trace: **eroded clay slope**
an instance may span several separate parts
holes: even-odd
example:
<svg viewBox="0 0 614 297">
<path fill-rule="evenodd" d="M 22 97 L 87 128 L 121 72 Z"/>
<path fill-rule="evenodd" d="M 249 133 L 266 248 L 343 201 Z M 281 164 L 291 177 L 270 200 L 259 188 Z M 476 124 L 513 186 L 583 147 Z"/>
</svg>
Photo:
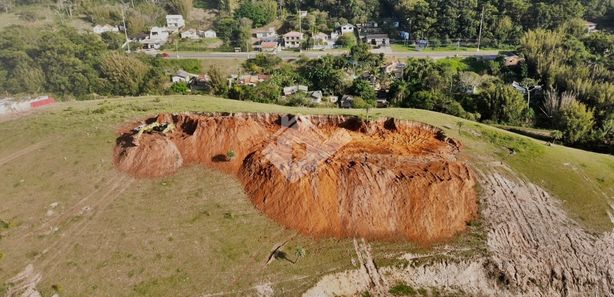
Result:
<svg viewBox="0 0 614 297">
<path fill-rule="evenodd" d="M 178 129 L 166 135 L 159 133 L 145 133 L 135 145 L 135 124 L 121 132 L 115 151 L 115 164 L 118 169 L 138 177 L 158 177 L 172 174 L 183 165 L 198 164 L 222 170 L 239 178 L 249 198 L 258 209 L 285 226 L 312 236 L 359 237 L 374 239 L 408 239 L 416 242 L 427 243 L 448 238 L 464 230 L 467 222 L 477 215 L 475 176 L 464 162 L 457 160 L 460 144 L 446 137 L 439 129 L 420 123 L 389 119 L 367 122 L 354 117 L 330 116 L 288 116 L 273 114 L 162 114 L 145 122 L 173 123 Z M 224 156 L 232 149 L 237 157 L 229 161 Z"/>
</svg>

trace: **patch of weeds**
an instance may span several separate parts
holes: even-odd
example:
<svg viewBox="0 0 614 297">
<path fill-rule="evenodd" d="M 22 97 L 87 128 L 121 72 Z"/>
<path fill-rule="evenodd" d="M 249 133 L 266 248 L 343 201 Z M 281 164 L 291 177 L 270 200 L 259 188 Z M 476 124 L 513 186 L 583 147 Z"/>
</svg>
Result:
<svg viewBox="0 0 614 297">
<path fill-rule="evenodd" d="M 65 112 L 70 112 L 74 111 L 74 108 L 72 107 L 68 107 L 63 110 Z"/>
<path fill-rule="evenodd" d="M 605 178 L 601 177 L 599 177 L 595 179 L 600 183 L 605 183 Z"/>
<path fill-rule="evenodd" d="M 224 218 L 227 219 L 232 219 L 236 216 L 231 212 L 227 212 L 225 213 L 224 214 Z"/>
<path fill-rule="evenodd" d="M 109 265 L 108 260 L 107 262 L 106 260 L 102 262 L 97 265 L 97 269 L 101 269 Z"/>
<path fill-rule="evenodd" d="M 111 111 L 112 107 L 107 105 L 104 105 L 91 111 L 92 114 L 104 114 L 110 111 Z"/>
<path fill-rule="evenodd" d="M 6 230 L 10 228 L 11 226 L 9 222 L 4 220 L 0 219 L 0 230 Z"/>
<path fill-rule="evenodd" d="M 383 267 L 393 267 L 401 269 L 406 269 L 409 265 L 409 261 L 405 259 L 391 258 L 381 258 L 383 259 L 378 259 L 378 266 Z"/>
<path fill-rule="evenodd" d="M 211 215 L 209 211 L 205 210 L 201 210 L 195 215 L 194 215 L 190 221 L 191 224 L 195 223 L 203 217 L 209 217 Z"/>
<path fill-rule="evenodd" d="M 372 295 L 367 291 L 368 292 L 363 292 L 361 295 L 361 297 L 372 297 Z"/>
<path fill-rule="evenodd" d="M 9 286 L 9 284 L 5 283 L 0 283 L 0 295 L 5 296 L 8 290 Z"/>
<path fill-rule="evenodd" d="M 161 102 L 161 98 L 159 97 L 155 97 L 152 101 L 152 102 L 157 103 Z"/>
<path fill-rule="evenodd" d="M 55 293 L 60 294 L 62 292 L 62 288 L 61 286 L 57 284 L 53 284 L 51 287 L 54 292 Z"/>
<path fill-rule="evenodd" d="M 0 254 L 0 262 L 4 257 L 4 255 L 1 251 Z"/>
<path fill-rule="evenodd" d="M 418 293 L 415 289 L 408 285 L 404 283 L 397 283 L 397 284 L 390 288 L 389 293 L 395 296 L 414 296 Z"/>
</svg>

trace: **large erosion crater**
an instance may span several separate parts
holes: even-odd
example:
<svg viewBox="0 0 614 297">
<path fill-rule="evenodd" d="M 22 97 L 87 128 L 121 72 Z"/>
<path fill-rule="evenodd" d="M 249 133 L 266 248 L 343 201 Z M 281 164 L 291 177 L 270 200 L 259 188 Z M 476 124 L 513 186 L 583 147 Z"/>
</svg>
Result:
<svg viewBox="0 0 614 297">
<path fill-rule="evenodd" d="M 457 141 L 446 137 L 441 130 L 423 123 L 390 119 L 366 121 L 356 117 L 334 116 L 300 116 L 273 114 L 207 114 L 184 113 L 180 114 L 162 114 L 122 129 L 114 151 L 114 161 L 117 169 L 137 177 L 160 177 L 173 174 L 184 165 L 199 164 L 224 171 L 237 177 L 243 185 L 247 195 L 255 207 L 277 222 L 287 227 L 315 237 L 363 237 L 368 239 L 407 240 L 422 244 L 445 240 L 466 229 L 466 223 L 477 216 L 475 176 L 465 163 L 457 158 L 461 146 Z M 175 129 L 159 129 L 138 134 L 143 125 L 158 123 Z"/>
</svg>

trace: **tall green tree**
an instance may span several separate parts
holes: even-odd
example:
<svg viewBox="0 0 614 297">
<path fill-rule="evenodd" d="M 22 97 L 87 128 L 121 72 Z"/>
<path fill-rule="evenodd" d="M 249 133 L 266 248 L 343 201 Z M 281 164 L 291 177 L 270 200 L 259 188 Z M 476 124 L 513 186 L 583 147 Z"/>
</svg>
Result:
<svg viewBox="0 0 614 297">
<path fill-rule="evenodd" d="M 253 21 L 248 18 L 242 18 L 239 22 L 239 24 L 236 41 L 238 46 L 240 47 L 242 51 L 246 52 L 252 50 L 251 35 L 252 22 Z"/>
<path fill-rule="evenodd" d="M 145 81 L 146 76 L 149 71 L 149 66 L 134 57 L 112 51 L 103 58 L 100 68 L 102 77 L 105 81 L 106 88 L 110 94 L 119 95 L 137 95 L 141 93 L 141 89 Z"/>
<path fill-rule="evenodd" d="M 556 128 L 563 133 L 563 140 L 569 143 L 575 143 L 583 140 L 591 130 L 594 124 L 592 111 L 588 109 L 585 105 L 575 100 L 573 100 L 564 106 L 561 110 L 556 119 Z"/>
</svg>

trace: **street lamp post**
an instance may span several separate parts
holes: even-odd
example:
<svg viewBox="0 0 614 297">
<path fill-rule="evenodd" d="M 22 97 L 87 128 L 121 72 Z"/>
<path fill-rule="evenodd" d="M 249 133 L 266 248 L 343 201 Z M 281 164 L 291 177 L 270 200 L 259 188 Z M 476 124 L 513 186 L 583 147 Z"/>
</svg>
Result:
<svg viewBox="0 0 614 297">
<path fill-rule="evenodd" d="M 515 82 L 514 81 L 513 86 L 519 89 L 522 89 L 527 95 L 527 105 L 530 106 L 531 91 L 532 92 L 536 90 L 540 90 L 542 87 L 541 85 L 533 84 L 526 82 L 521 83 Z"/>
</svg>

